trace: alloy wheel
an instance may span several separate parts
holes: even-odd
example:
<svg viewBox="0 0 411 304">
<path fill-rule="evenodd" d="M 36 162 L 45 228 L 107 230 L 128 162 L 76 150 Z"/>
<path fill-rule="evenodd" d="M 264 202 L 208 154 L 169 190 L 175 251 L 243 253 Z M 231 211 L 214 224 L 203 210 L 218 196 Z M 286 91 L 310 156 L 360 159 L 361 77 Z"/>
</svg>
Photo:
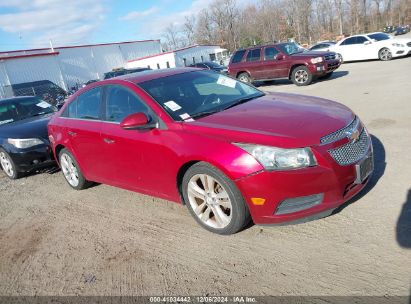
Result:
<svg viewBox="0 0 411 304">
<path fill-rule="evenodd" d="M 381 60 L 387 61 L 385 60 L 390 60 L 392 57 L 391 51 L 388 49 L 383 49 L 382 51 L 381 49 L 380 56 Z"/>
<path fill-rule="evenodd" d="M 197 174 L 192 177 L 189 182 L 187 191 L 190 205 L 196 216 L 209 227 L 217 229 L 222 229 L 226 227 L 230 224 L 232 217 L 232 205 L 228 193 L 220 183 L 216 179 L 209 175 L 205 174 Z"/>
<path fill-rule="evenodd" d="M 5 152 L 0 152 L 0 161 L 2 168 L 8 177 L 13 177 L 14 173 L 13 166 L 10 159 L 6 154 Z"/>
<path fill-rule="evenodd" d="M 296 82 L 300 83 L 301 84 L 305 83 L 308 79 L 309 75 L 308 75 L 307 71 L 303 70 L 297 70 L 295 74 L 295 78 Z"/>
<path fill-rule="evenodd" d="M 79 175 L 78 170 L 74 162 L 71 157 L 67 154 L 63 153 L 60 158 L 61 168 L 66 179 L 71 186 L 76 187 L 78 186 L 79 182 Z"/>
<path fill-rule="evenodd" d="M 242 74 L 239 78 L 240 81 L 247 83 L 249 83 L 249 78 L 247 76 L 243 75 Z"/>
</svg>

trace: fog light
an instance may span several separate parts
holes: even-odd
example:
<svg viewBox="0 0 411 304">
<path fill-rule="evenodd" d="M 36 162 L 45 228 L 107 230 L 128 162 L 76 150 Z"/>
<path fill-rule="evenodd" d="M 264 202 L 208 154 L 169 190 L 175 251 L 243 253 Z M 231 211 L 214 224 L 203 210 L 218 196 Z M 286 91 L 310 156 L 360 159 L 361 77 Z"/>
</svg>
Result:
<svg viewBox="0 0 411 304">
<path fill-rule="evenodd" d="M 264 205 L 264 204 L 266 200 L 263 198 L 251 198 L 252 203 L 255 205 Z"/>
<path fill-rule="evenodd" d="M 275 210 L 275 214 L 279 215 L 282 214 L 287 214 L 297 212 L 303 210 L 308 209 L 321 203 L 323 199 L 324 195 L 321 193 L 322 194 L 318 194 L 307 196 L 299 197 L 287 199 L 281 202 L 278 206 L 276 212 Z"/>
</svg>

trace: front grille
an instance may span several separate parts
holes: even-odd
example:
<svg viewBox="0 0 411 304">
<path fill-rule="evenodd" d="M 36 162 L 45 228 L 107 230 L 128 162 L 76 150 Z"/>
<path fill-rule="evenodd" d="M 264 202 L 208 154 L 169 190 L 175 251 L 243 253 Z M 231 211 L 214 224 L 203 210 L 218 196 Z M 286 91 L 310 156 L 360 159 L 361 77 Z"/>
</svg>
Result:
<svg viewBox="0 0 411 304">
<path fill-rule="evenodd" d="M 368 150 L 370 143 L 370 139 L 364 127 L 358 140 L 354 142 L 350 142 L 346 144 L 335 149 L 332 149 L 328 151 L 332 157 L 338 164 L 343 165 L 349 165 L 357 162 L 364 157 Z"/>
<path fill-rule="evenodd" d="M 347 136 L 347 134 L 346 133 L 351 130 L 358 128 L 359 123 L 359 119 L 356 117 L 355 117 L 352 122 L 345 127 L 332 133 L 325 136 L 320 139 L 321 146 L 322 145 L 323 145 L 337 141 Z"/>
<path fill-rule="evenodd" d="M 411 42 L 408 42 L 407 45 L 409 47 L 411 47 Z"/>
<path fill-rule="evenodd" d="M 336 58 L 336 54 L 334 53 L 329 53 L 331 54 L 326 54 L 324 57 L 326 61 L 331 60 L 337 59 Z"/>
</svg>

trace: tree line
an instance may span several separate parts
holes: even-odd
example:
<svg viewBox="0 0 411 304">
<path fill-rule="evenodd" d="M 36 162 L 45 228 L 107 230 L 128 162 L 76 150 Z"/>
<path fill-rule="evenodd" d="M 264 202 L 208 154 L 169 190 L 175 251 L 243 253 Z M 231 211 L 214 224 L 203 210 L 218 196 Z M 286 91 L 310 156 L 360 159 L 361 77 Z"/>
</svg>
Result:
<svg viewBox="0 0 411 304">
<path fill-rule="evenodd" d="M 384 26 L 393 25 L 405 25 L 411 23 L 411 0 L 258 0 L 253 4 L 244 5 L 241 1 L 233 0 L 213 0 L 208 7 L 194 14 L 185 17 L 183 22 L 170 24 L 163 33 L 163 49 L 170 50 L 196 44 L 217 44 L 232 51 L 242 47 L 247 47 L 252 45 L 282 41 L 292 38 L 303 44 L 310 44 L 322 40 L 334 40 L 339 36 L 343 34 L 349 35 L 382 30 Z"/>
</svg>

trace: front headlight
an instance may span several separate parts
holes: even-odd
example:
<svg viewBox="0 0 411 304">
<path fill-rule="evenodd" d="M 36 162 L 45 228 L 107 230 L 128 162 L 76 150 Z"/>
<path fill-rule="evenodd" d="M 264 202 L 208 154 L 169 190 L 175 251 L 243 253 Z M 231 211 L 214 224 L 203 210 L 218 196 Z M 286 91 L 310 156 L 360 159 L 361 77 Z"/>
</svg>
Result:
<svg viewBox="0 0 411 304">
<path fill-rule="evenodd" d="M 393 43 L 392 46 L 397 47 L 404 47 L 404 44 L 397 43 Z"/>
<path fill-rule="evenodd" d="M 320 63 L 323 62 L 323 58 L 321 57 L 315 57 L 317 58 L 313 58 L 310 60 L 312 64 Z"/>
<path fill-rule="evenodd" d="M 250 154 L 268 170 L 286 170 L 291 169 L 302 168 L 317 165 L 316 160 L 310 148 L 285 149 L 279 148 L 260 145 L 247 144 L 237 143 L 233 143 Z"/>
<path fill-rule="evenodd" d="M 41 140 L 37 138 L 21 139 L 15 139 L 9 138 L 8 141 L 8 143 L 16 147 L 16 148 L 23 149 L 31 147 L 38 145 L 44 144 L 45 143 Z"/>
</svg>

